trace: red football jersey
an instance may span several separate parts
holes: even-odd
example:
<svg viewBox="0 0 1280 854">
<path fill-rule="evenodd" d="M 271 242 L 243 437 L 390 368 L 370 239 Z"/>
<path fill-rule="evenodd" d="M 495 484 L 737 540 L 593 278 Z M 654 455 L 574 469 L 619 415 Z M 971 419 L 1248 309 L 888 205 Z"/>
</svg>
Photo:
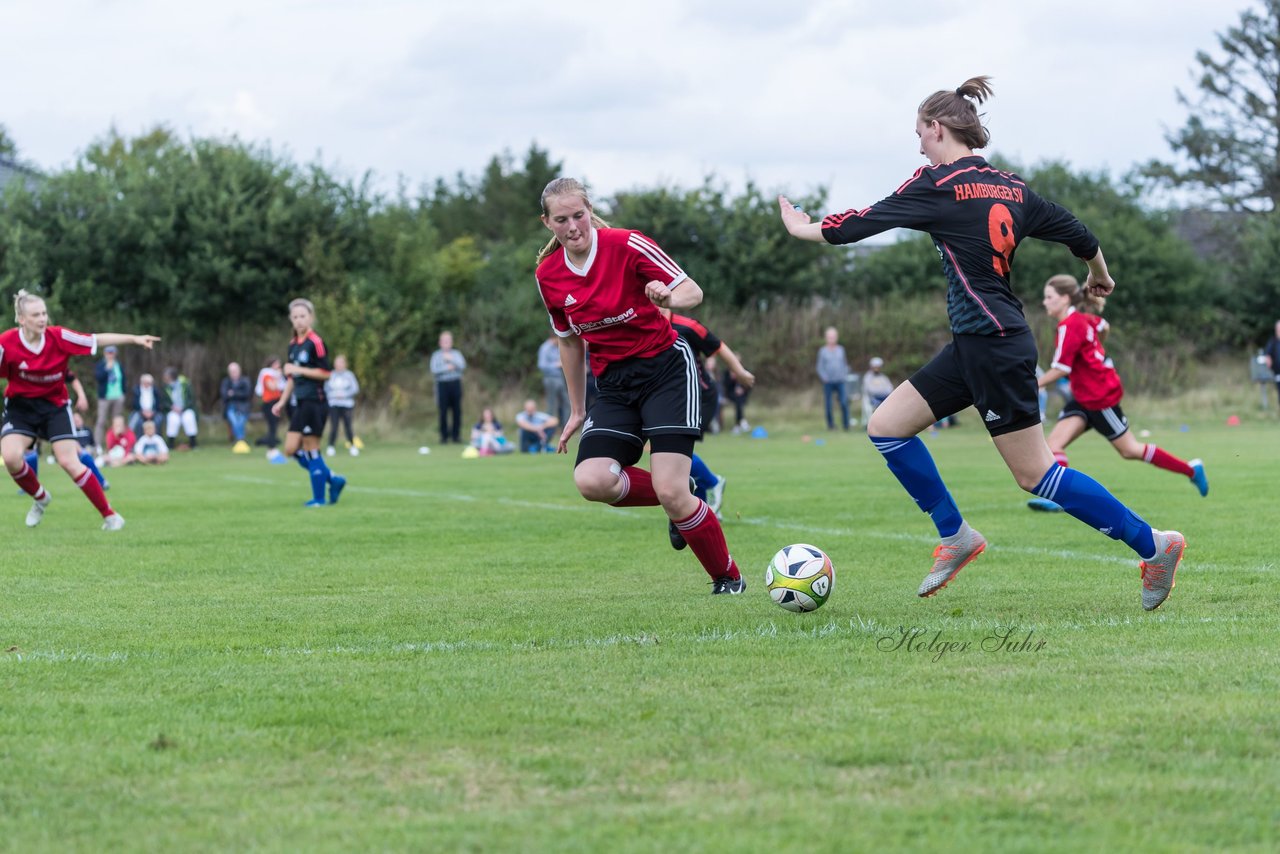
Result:
<svg viewBox="0 0 1280 854">
<path fill-rule="evenodd" d="M 594 239 L 590 254 L 582 268 L 572 264 L 563 248 L 550 254 L 537 268 L 536 279 L 556 336 L 579 335 L 589 346 L 591 372 L 598 376 L 611 364 L 632 357 L 651 357 L 671 347 L 677 336 L 671 324 L 645 294 L 645 284 L 656 279 L 675 289 L 688 276 L 654 241 L 637 231 L 610 228 L 593 230 Z"/>
<path fill-rule="evenodd" d="M 33 346 L 27 343 L 17 327 L 0 333 L 0 375 L 8 380 L 5 397 L 43 398 L 61 406 L 68 402 L 67 379 L 67 367 L 70 356 L 96 354 L 96 336 L 82 333 L 56 326 L 48 326 L 40 342 Z"/>
<path fill-rule="evenodd" d="M 1057 344 L 1051 365 L 1069 374 L 1073 396 L 1087 409 L 1100 410 L 1118 404 L 1123 396 L 1123 387 L 1111 360 L 1106 357 L 1100 338 L 1100 331 L 1106 328 L 1106 321 L 1099 316 L 1082 313 L 1072 308 L 1057 327 Z"/>
</svg>

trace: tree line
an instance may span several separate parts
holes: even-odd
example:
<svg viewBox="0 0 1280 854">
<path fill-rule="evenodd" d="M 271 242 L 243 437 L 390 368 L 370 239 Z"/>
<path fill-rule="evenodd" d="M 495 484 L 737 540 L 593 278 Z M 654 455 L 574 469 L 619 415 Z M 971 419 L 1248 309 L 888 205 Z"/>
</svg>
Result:
<svg viewBox="0 0 1280 854">
<path fill-rule="evenodd" d="M 0 288 L 7 296 L 22 286 L 44 294 L 55 322 L 92 329 L 146 329 L 182 346 L 182 366 L 208 394 L 230 356 L 249 363 L 281 348 L 288 334 L 283 308 L 293 296 L 306 295 L 317 304 L 321 330 L 335 350 L 346 352 L 372 395 L 385 395 L 397 378 L 422 374 L 440 329 L 452 328 L 469 347 L 473 369 L 496 387 L 529 382 L 534 351 L 549 329 L 532 277 L 534 256 L 549 235 L 538 220 L 540 191 L 564 166 L 535 142 L 521 155 L 496 153 L 479 175 L 458 174 L 412 192 L 376 193 L 368 176 L 344 180 L 317 164 L 299 164 L 263 145 L 233 139 L 183 138 L 163 127 L 130 139 L 113 132 L 90 144 L 74 165 L 32 184 L 10 182 L 0 202 Z M 1099 235 L 1119 287 L 1107 310 L 1112 321 L 1141 333 L 1141 347 L 1174 348 L 1186 356 L 1259 344 L 1280 311 L 1280 216 L 1276 212 L 1277 123 L 1262 121 L 1252 142 L 1233 136 L 1229 104 L 1243 101 L 1247 113 L 1274 119 L 1278 86 L 1240 94 L 1249 78 L 1236 65 L 1247 64 L 1265 82 L 1280 83 L 1280 66 L 1248 61 L 1248 56 L 1277 57 L 1280 0 L 1269 0 L 1218 39 L 1227 60 L 1200 54 L 1204 107 L 1168 142 L 1183 164 L 1150 163 L 1123 177 L 1073 170 L 1064 162 L 1017 164 L 991 154 L 995 165 L 1018 172 L 1041 194 L 1071 209 Z M 927 359 L 940 332 L 944 286 L 928 236 L 915 235 L 881 248 L 832 249 L 789 240 L 777 220 L 775 192 L 751 184 L 735 192 L 713 176 L 696 187 L 655 186 L 595 199 L 600 213 L 614 224 L 644 231 L 658 241 L 709 293 L 700 317 L 743 336 L 762 381 L 787 384 L 830 320 L 865 315 L 896 336 L 880 344 Z M 1081 268 L 1061 247 L 1029 240 L 1018 249 L 1013 286 L 1033 317 L 1048 276 Z M 1191 211 L 1157 205 L 1158 191 L 1193 186 L 1202 191 Z M 829 210 L 824 187 L 795 200 L 813 212 Z M 0 156 L 16 157 L 18 148 L 0 127 Z"/>
</svg>

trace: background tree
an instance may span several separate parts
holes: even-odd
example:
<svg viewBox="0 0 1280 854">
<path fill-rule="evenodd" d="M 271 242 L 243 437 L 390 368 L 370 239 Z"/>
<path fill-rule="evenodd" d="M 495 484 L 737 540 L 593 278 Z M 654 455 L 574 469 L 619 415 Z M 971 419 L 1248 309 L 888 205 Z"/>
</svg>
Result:
<svg viewBox="0 0 1280 854">
<path fill-rule="evenodd" d="M 749 182 L 740 196 L 731 196 L 728 189 L 709 176 L 700 187 L 691 190 L 664 188 L 628 191 L 599 203 L 609 224 L 642 231 L 659 243 L 706 291 L 708 301 L 719 305 L 750 306 L 763 311 L 778 301 L 818 295 L 834 297 L 840 294 L 846 257 L 791 238 L 779 223 L 776 196 Z M 809 210 L 820 211 L 825 205 L 825 191 L 819 189 L 815 194 L 795 200 Z"/>
<path fill-rule="evenodd" d="M 1174 187 L 1200 188 L 1216 204 L 1231 210 L 1267 211 L 1276 209 L 1280 193 L 1280 115 L 1277 108 L 1280 97 L 1280 0 L 1261 0 L 1258 7 L 1243 11 L 1237 24 L 1217 35 L 1220 57 L 1203 50 L 1196 53 L 1198 97 L 1194 101 L 1179 89 L 1178 100 L 1193 112 L 1182 128 L 1165 136 L 1172 149 L 1186 158 L 1186 166 L 1152 161 L 1142 170 L 1147 176 Z"/>
<path fill-rule="evenodd" d="M 16 159 L 18 149 L 16 143 L 10 135 L 5 125 L 0 124 L 0 156 L 10 160 Z"/>
</svg>

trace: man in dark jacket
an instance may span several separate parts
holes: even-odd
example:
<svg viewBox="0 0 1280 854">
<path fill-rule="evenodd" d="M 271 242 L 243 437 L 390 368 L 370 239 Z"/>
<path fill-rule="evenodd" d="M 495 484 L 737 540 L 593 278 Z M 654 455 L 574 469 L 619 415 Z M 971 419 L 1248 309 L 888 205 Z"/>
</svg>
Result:
<svg viewBox="0 0 1280 854">
<path fill-rule="evenodd" d="M 171 402 L 165 387 L 156 385 L 153 375 L 145 373 L 140 376 L 138 385 L 133 388 L 130 397 L 130 407 L 129 426 L 136 434 L 141 435 L 143 423 L 149 420 L 159 422 L 162 417 L 166 415 L 171 407 Z"/>
</svg>

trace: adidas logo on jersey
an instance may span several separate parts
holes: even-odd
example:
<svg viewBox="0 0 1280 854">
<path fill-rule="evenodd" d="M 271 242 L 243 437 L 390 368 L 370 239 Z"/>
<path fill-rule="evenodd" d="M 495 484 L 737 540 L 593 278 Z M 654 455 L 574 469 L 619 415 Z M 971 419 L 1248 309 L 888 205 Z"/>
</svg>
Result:
<svg viewBox="0 0 1280 854">
<path fill-rule="evenodd" d="M 19 369 L 24 371 L 28 369 L 28 364 L 24 359 L 19 365 Z"/>
<path fill-rule="evenodd" d="M 583 433 L 589 430 L 593 427 L 593 420 L 589 416 L 584 422 L 582 429 Z"/>
<path fill-rule="evenodd" d="M 568 307 L 576 304 L 577 300 L 571 294 L 566 296 L 564 303 L 564 307 Z"/>
<path fill-rule="evenodd" d="M 988 410 L 984 418 L 984 422 L 991 422 L 1000 420 L 1000 416 L 996 415 L 992 410 Z"/>
</svg>

